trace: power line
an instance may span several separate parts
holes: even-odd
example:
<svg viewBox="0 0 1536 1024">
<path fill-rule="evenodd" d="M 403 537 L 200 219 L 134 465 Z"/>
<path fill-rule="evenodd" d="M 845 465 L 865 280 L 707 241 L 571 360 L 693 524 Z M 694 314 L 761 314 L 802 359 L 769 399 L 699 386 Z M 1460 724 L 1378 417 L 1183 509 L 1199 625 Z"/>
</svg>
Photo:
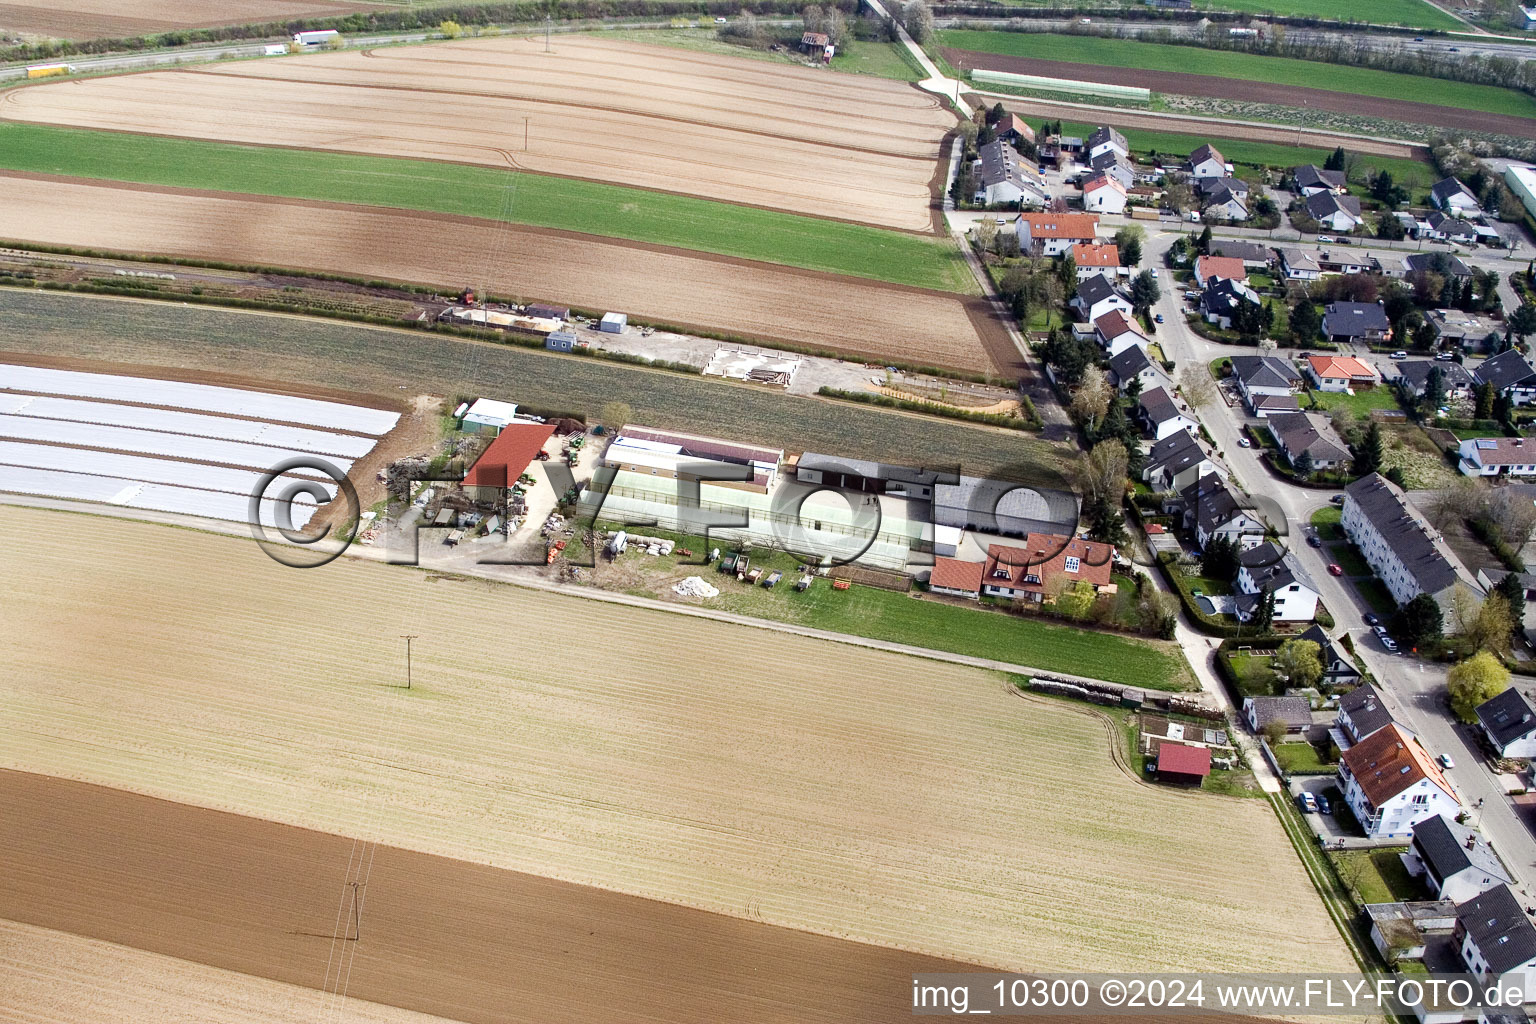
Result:
<svg viewBox="0 0 1536 1024">
<path fill-rule="evenodd" d="M 407 652 L 407 690 L 411 689 L 411 664 L 412 660 L 411 655 L 412 648 L 411 645 L 413 640 L 420 637 L 416 635 L 403 635 L 400 637 L 406 641 Z"/>
</svg>

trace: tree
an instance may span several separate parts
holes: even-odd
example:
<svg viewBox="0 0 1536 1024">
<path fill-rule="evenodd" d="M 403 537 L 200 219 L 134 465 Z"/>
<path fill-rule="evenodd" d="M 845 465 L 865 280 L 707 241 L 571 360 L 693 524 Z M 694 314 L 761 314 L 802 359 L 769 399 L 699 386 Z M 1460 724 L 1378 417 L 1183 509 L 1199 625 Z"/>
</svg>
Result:
<svg viewBox="0 0 1536 1024">
<path fill-rule="evenodd" d="M 1406 229 L 1401 221 L 1390 212 L 1386 212 L 1379 219 L 1376 235 L 1378 239 L 1397 241 L 1406 237 Z"/>
<path fill-rule="evenodd" d="M 1315 470 L 1315 462 L 1309 450 L 1304 450 L 1293 460 L 1292 467 L 1296 474 L 1304 479 L 1309 478 Z"/>
<path fill-rule="evenodd" d="M 1476 418 L 1485 420 L 1493 418 L 1497 394 L 1492 380 L 1483 382 L 1477 389 L 1475 414 Z"/>
<path fill-rule="evenodd" d="M 1424 644 L 1440 639 L 1443 634 L 1443 614 L 1437 602 L 1429 594 L 1421 593 L 1397 610 L 1392 619 L 1391 632 L 1400 642 L 1415 650 Z"/>
<path fill-rule="evenodd" d="M 438 27 L 438 32 L 448 39 L 455 39 L 460 38 L 463 34 L 463 29 L 457 22 L 450 20 L 443 20 Z"/>
<path fill-rule="evenodd" d="M 1266 590 L 1257 604 L 1251 619 L 1255 629 L 1260 633 L 1266 632 L 1272 627 L 1275 607 L 1275 598 L 1273 590 Z"/>
<path fill-rule="evenodd" d="M 1091 432 L 1096 431 L 1100 418 L 1106 414 L 1114 394 L 1103 371 L 1095 367 L 1087 370 L 1073 395 L 1071 406 L 1072 414 Z"/>
<path fill-rule="evenodd" d="M 1006 115 L 1006 111 L 1002 104 L 999 100 L 989 111 L 987 117 L 988 124 L 995 124 L 1003 119 Z"/>
<path fill-rule="evenodd" d="M 998 235 L 995 218 L 984 217 L 975 224 L 975 234 L 978 247 L 984 252 L 992 252 Z"/>
<path fill-rule="evenodd" d="M 1077 482 L 1083 497 L 1083 516 L 1089 523 L 1090 537 L 1101 542 L 1117 543 L 1123 533 L 1123 517 L 1121 510 L 1128 466 L 1128 455 L 1124 446 L 1119 440 L 1106 440 L 1098 443 L 1077 463 Z"/>
<path fill-rule="evenodd" d="M 1523 341 L 1529 335 L 1536 333 L 1536 305 L 1529 303 L 1522 303 L 1509 317 L 1508 323 L 1509 329 Z"/>
<path fill-rule="evenodd" d="M 1239 565 L 1239 549 L 1237 543 L 1230 539 L 1218 536 L 1210 539 L 1202 552 L 1201 567 L 1201 575 L 1206 578 L 1230 582 L 1236 576 Z"/>
<path fill-rule="evenodd" d="M 1091 584 L 1080 582 L 1067 588 L 1058 595 L 1054 602 L 1055 610 L 1063 616 L 1076 621 L 1085 617 L 1093 605 L 1095 592 Z"/>
<path fill-rule="evenodd" d="M 632 414 L 632 410 L 628 403 L 618 400 L 607 402 L 602 408 L 601 419 L 604 426 L 609 432 L 616 432 L 626 425 Z"/>
<path fill-rule="evenodd" d="M 1475 649 L 1487 651 L 1500 658 L 1508 657 L 1512 647 L 1513 628 L 1510 603 L 1504 595 L 1495 592 L 1490 594 L 1482 601 L 1472 630 L 1467 633 L 1467 639 Z"/>
<path fill-rule="evenodd" d="M 1363 439 L 1354 449 L 1354 469 L 1356 474 L 1363 476 L 1380 470 L 1384 459 L 1385 449 L 1379 423 L 1372 420 Z"/>
<path fill-rule="evenodd" d="M 1160 299 L 1160 291 L 1157 280 L 1152 277 L 1150 271 L 1144 270 L 1133 278 L 1130 291 L 1133 308 L 1140 313 L 1146 313 Z"/>
<path fill-rule="evenodd" d="M 1484 504 L 1482 516 L 1486 524 L 1494 529 L 1501 540 L 1516 552 L 1530 541 L 1532 534 L 1536 529 L 1536 508 L 1530 500 L 1503 488 L 1494 491 Z"/>
<path fill-rule="evenodd" d="M 1443 530 L 1474 515 L 1480 504 L 1479 490 L 1474 480 L 1459 476 L 1450 486 L 1435 493 L 1425 504 L 1426 518 L 1436 530 Z"/>
<path fill-rule="evenodd" d="M 1175 634 L 1179 607 L 1178 601 L 1173 595 L 1147 586 L 1138 608 L 1138 618 L 1143 631 L 1166 639 L 1172 639 Z"/>
<path fill-rule="evenodd" d="M 1508 689 L 1510 673 L 1500 661 L 1487 651 L 1480 651 L 1454 666 L 1447 673 L 1447 687 L 1451 709 L 1462 722 L 1471 723 L 1476 720 L 1475 708 Z"/>
<path fill-rule="evenodd" d="M 1191 407 L 1198 410 L 1207 406 L 1216 399 L 1216 387 L 1206 368 L 1202 365 L 1190 361 L 1179 371 L 1177 385 L 1185 400 Z"/>
<path fill-rule="evenodd" d="M 1347 156 L 1342 147 L 1338 147 L 1327 159 L 1324 166 L 1324 170 L 1339 171 L 1344 171 L 1347 160 Z"/>
<path fill-rule="evenodd" d="M 1321 327 L 1321 318 L 1312 300 L 1304 293 L 1291 308 L 1289 316 L 1289 332 L 1292 339 L 1299 347 L 1311 344 L 1316 337 Z"/>
<path fill-rule="evenodd" d="M 902 8 L 902 25 L 918 44 L 926 44 L 933 38 L 934 24 L 932 11 L 924 0 L 910 0 Z"/>
<path fill-rule="evenodd" d="M 1279 719 L 1275 719 L 1265 723 L 1262 731 L 1265 739 L 1272 748 L 1284 741 L 1288 731 L 1287 723 Z"/>
<path fill-rule="evenodd" d="M 1312 641 L 1292 639 L 1281 644 L 1274 657 L 1273 664 L 1276 674 L 1284 679 L 1289 687 L 1302 688 L 1313 686 L 1321 678 L 1322 670 L 1319 645 Z"/>
<path fill-rule="evenodd" d="M 1121 266 L 1129 267 L 1138 265 L 1141 261 L 1144 230 L 1138 225 L 1128 225 L 1119 229 L 1114 236 L 1114 242 L 1117 248 Z"/>
<path fill-rule="evenodd" d="M 1432 412 L 1440 407 L 1444 403 L 1446 396 L 1446 390 L 1443 370 L 1437 365 L 1430 368 L 1425 380 L 1424 393 L 1421 400 L 1421 407 L 1428 412 Z"/>
<path fill-rule="evenodd" d="M 842 10 L 832 6 L 827 11 L 822 31 L 828 35 L 829 41 L 839 52 L 845 51 L 849 43 L 850 34 L 846 18 Z"/>
<path fill-rule="evenodd" d="M 1212 238 L 1212 230 L 1209 225 L 1205 225 L 1198 237 L 1195 244 L 1196 250 L 1202 255 L 1209 255 L 1211 250 Z"/>
<path fill-rule="evenodd" d="M 1509 571 L 1494 588 L 1490 596 L 1499 595 L 1505 600 L 1509 613 L 1510 628 L 1512 636 L 1522 631 L 1525 605 L 1526 601 L 1525 588 L 1518 574 Z"/>
</svg>

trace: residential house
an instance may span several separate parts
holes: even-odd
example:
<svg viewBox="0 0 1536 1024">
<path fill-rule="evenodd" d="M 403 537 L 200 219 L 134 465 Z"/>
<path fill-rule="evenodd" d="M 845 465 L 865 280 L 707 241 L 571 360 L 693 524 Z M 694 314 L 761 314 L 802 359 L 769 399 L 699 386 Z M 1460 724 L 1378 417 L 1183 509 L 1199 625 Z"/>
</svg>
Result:
<svg viewBox="0 0 1536 1024">
<path fill-rule="evenodd" d="M 1140 380 L 1142 393 L 1160 387 L 1173 391 L 1174 383 L 1162 366 L 1154 362 L 1143 345 L 1131 344 L 1122 347 L 1120 352 L 1110 359 L 1109 366 L 1113 383 L 1120 392 L 1125 392 L 1132 380 Z"/>
<path fill-rule="evenodd" d="M 1493 887 L 1458 906 L 1454 936 L 1463 960 L 1484 988 L 1496 987 L 1502 991 L 1519 991 L 1522 1003 L 1536 1001 L 1536 926 L 1508 884 Z M 1504 1002 L 1514 1004 L 1514 999 L 1505 997 Z"/>
<path fill-rule="evenodd" d="M 1096 157 L 1106 152 L 1113 151 L 1128 157 L 1131 151 L 1126 138 L 1117 130 L 1108 126 L 1101 126 L 1091 133 L 1085 144 L 1085 149 L 1089 158 Z"/>
<path fill-rule="evenodd" d="M 1341 749 L 1345 749 L 1373 735 L 1381 729 L 1394 723 L 1395 719 L 1385 705 L 1377 687 L 1371 683 L 1364 683 L 1340 697 L 1336 723 L 1348 743 L 1341 744 Z"/>
<path fill-rule="evenodd" d="M 1306 361 L 1304 372 L 1318 390 L 1326 392 L 1349 392 L 1373 388 L 1377 381 L 1376 372 L 1370 365 L 1354 357 L 1331 355 L 1311 355 Z M 1335 325 L 1347 328 L 1357 326 L 1351 323 L 1339 324 Z"/>
<path fill-rule="evenodd" d="M 1035 144 L 1035 132 L 1023 118 L 1014 113 L 1005 113 L 1003 117 L 993 125 L 995 137 L 1010 142 L 1022 142 L 1030 144 Z"/>
<path fill-rule="evenodd" d="M 1461 810 L 1460 803 L 1438 766 L 1413 734 L 1392 722 L 1342 752 L 1338 770 L 1339 785 L 1345 799 L 1368 839 L 1410 838 L 1415 824 L 1442 813 L 1453 817 Z"/>
<path fill-rule="evenodd" d="M 1113 310 L 1120 310 L 1129 315 L 1132 311 L 1132 304 L 1127 294 L 1123 291 L 1107 276 L 1100 274 L 1086 279 L 1078 285 L 1070 304 L 1081 320 L 1092 323 Z"/>
<path fill-rule="evenodd" d="M 1479 352 L 1496 351 L 1501 348 L 1506 329 L 1504 324 L 1487 316 L 1454 309 L 1434 309 L 1427 314 L 1427 321 L 1434 327 L 1437 346 L 1447 351 L 1457 349 L 1467 352 Z"/>
<path fill-rule="evenodd" d="M 1378 473 L 1372 473 L 1346 486 L 1342 517 L 1343 530 L 1400 606 L 1422 593 L 1430 594 L 1444 608 L 1449 608 L 1449 600 L 1458 575 L 1445 542 L 1413 509 L 1398 486 Z"/>
<path fill-rule="evenodd" d="M 929 590 L 936 593 L 972 599 L 978 599 L 986 564 L 979 562 L 965 561 L 953 558 L 936 556 L 929 578 Z"/>
<path fill-rule="evenodd" d="M 1325 191 L 1315 193 L 1305 199 L 1306 213 L 1324 229 L 1340 232 L 1347 232 L 1353 230 L 1362 224 L 1361 208 L 1358 198 Z"/>
<path fill-rule="evenodd" d="M 1536 758 L 1536 711 L 1525 694 L 1512 687 L 1476 707 L 1476 716 L 1489 744 L 1502 758 Z"/>
<path fill-rule="evenodd" d="M 1437 210 L 1428 214 L 1424 221 L 1427 228 L 1422 234 L 1430 239 L 1452 241 L 1466 245 L 1471 245 L 1478 241 L 1479 234 L 1476 226 L 1459 217 Z"/>
<path fill-rule="evenodd" d="M 1323 670 L 1323 683 L 1333 686 L 1345 686 L 1357 683 L 1360 678 L 1360 672 L 1349 659 L 1339 643 L 1330 639 L 1320 625 L 1312 625 L 1297 638 L 1318 644 L 1319 656 Z"/>
<path fill-rule="evenodd" d="M 1196 194 L 1203 200 L 1207 200 L 1223 191 L 1229 192 L 1246 203 L 1250 193 L 1250 186 L 1241 179 L 1229 176 L 1223 176 L 1200 178 L 1195 184 Z"/>
<path fill-rule="evenodd" d="M 1413 839 L 1404 861 L 1413 875 L 1423 874 L 1430 889 L 1438 899 L 1464 903 L 1497 886 L 1510 884 L 1513 880 L 1489 844 L 1473 829 L 1440 814 L 1420 821 L 1413 829 Z"/>
<path fill-rule="evenodd" d="M 1198 308 L 1208 323 L 1216 324 L 1223 329 L 1230 329 L 1235 312 L 1241 303 L 1246 302 L 1256 306 L 1262 303 L 1260 296 L 1252 289 L 1242 282 L 1229 279 L 1218 278 L 1201 291 Z"/>
<path fill-rule="evenodd" d="M 1520 27 L 1527 31 L 1536 30 L 1536 6 L 1517 5 Z"/>
<path fill-rule="evenodd" d="M 1149 344 L 1148 340 L 1141 332 L 1138 325 L 1124 309 L 1114 308 L 1094 320 L 1094 331 L 1097 342 L 1104 348 L 1111 359 L 1122 354 L 1128 349 L 1134 347 L 1145 347 Z"/>
<path fill-rule="evenodd" d="M 1225 159 L 1221 153 L 1209 144 L 1203 144 L 1190 154 L 1186 167 L 1190 177 L 1196 180 L 1221 177 L 1226 174 L 1227 168 Z"/>
<path fill-rule="evenodd" d="M 1320 251 L 1315 255 L 1322 275 L 1339 274 L 1347 275 L 1368 274 L 1382 274 L 1383 268 L 1378 259 L 1365 253 L 1343 249 Z"/>
<path fill-rule="evenodd" d="M 1439 371 L 1442 389 L 1447 398 L 1460 399 L 1470 396 L 1475 385 L 1473 377 L 1459 362 L 1441 360 L 1413 360 L 1396 363 L 1396 383 L 1408 394 L 1415 398 L 1422 398 L 1425 393 L 1430 374 Z"/>
<path fill-rule="evenodd" d="M 1156 387 L 1139 395 L 1136 417 L 1152 437 L 1159 441 L 1179 431 L 1198 428 L 1198 423 L 1192 416 L 1180 410 L 1171 392 L 1164 387 Z"/>
<path fill-rule="evenodd" d="M 1253 732 L 1261 734 L 1272 721 L 1284 724 L 1287 735 L 1304 733 L 1312 725 L 1311 708 L 1306 697 L 1289 695 L 1285 696 L 1268 696 L 1246 697 L 1242 703 L 1241 714 Z"/>
<path fill-rule="evenodd" d="M 1335 302 L 1326 306 L 1323 321 L 1323 334 L 1338 344 L 1382 342 L 1390 339 L 1392 335 L 1390 323 L 1382 306 L 1375 303 L 1347 302 Z M 1376 376 L 1375 372 L 1366 366 L 1370 380 L 1374 383 Z M 1350 376 L 1358 376 L 1357 371 L 1351 370 Z M 1341 387 L 1334 390 L 1345 390 Z"/>
<path fill-rule="evenodd" d="M 1217 239 L 1213 239 L 1210 248 L 1210 255 L 1241 259 L 1247 269 L 1251 271 L 1268 269 L 1274 257 L 1273 252 L 1270 248 L 1256 243 Z"/>
<path fill-rule="evenodd" d="M 1456 255 L 1441 251 L 1427 253 L 1414 253 L 1403 258 L 1402 263 L 1404 275 L 1420 272 L 1430 272 L 1463 280 L 1472 277 L 1472 269 Z"/>
<path fill-rule="evenodd" d="M 1111 545 L 1056 535 L 1029 533 L 1023 547 L 997 544 L 989 545 L 981 586 L 982 593 L 990 596 L 1041 602 L 1063 585 L 1087 583 L 1097 591 L 1111 591 L 1114 550 Z"/>
<path fill-rule="evenodd" d="M 1293 413 L 1270 414 L 1265 422 L 1290 464 L 1294 466 L 1304 453 L 1310 457 L 1314 470 L 1328 470 L 1348 465 L 1352 459 L 1350 449 L 1325 417 L 1317 414 L 1298 411 Z"/>
<path fill-rule="evenodd" d="M 1298 406 L 1294 395 L 1302 384 L 1300 374 L 1289 361 L 1275 356 L 1235 356 L 1230 359 L 1233 378 L 1239 394 L 1250 411 L 1256 416 L 1265 417 L 1278 412 L 1296 411 Z"/>
<path fill-rule="evenodd" d="M 988 205 L 1005 205 L 1020 204 L 1026 207 L 1043 208 L 1049 200 L 1036 167 L 1023 159 L 1006 141 L 996 140 L 979 147 L 976 174 L 975 202 Z"/>
<path fill-rule="evenodd" d="M 1279 254 L 1283 271 L 1287 280 L 1306 281 L 1318 280 L 1322 275 L 1322 269 L 1315 253 L 1297 248 L 1279 249 Z"/>
<path fill-rule="evenodd" d="M 1198 545 L 1203 548 L 1215 537 L 1232 541 L 1245 550 L 1264 542 L 1265 524 L 1247 501 L 1229 482 L 1214 474 L 1206 474 L 1179 492 L 1179 502 L 1182 506 L 1184 527 L 1193 531 Z"/>
<path fill-rule="evenodd" d="M 1115 177 L 1101 172 L 1083 183 L 1083 196 L 1084 208 L 1090 212 L 1106 214 L 1122 214 L 1127 206 L 1127 186 Z"/>
<path fill-rule="evenodd" d="M 1294 192 L 1305 198 L 1321 192 L 1344 193 L 1347 189 L 1346 177 L 1342 171 L 1325 170 L 1314 165 L 1302 165 L 1290 169 L 1289 174 L 1294 183 Z"/>
<path fill-rule="evenodd" d="M 1091 158 L 1089 165 L 1094 175 L 1110 176 L 1128 190 L 1136 185 L 1138 177 L 1134 163 L 1125 155 L 1115 150 L 1109 150 Z"/>
<path fill-rule="evenodd" d="M 1071 247 L 1071 255 L 1074 261 L 1077 279 L 1080 282 L 1091 276 L 1102 275 L 1118 275 L 1121 271 L 1118 248 L 1115 244 L 1096 244 L 1090 245 L 1076 244 Z"/>
<path fill-rule="evenodd" d="M 1091 214 L 1055 213 L 1022 213 L 1015 219 L 1014 224 L 1022 253 L 1055 257 L 1071 251 L 1073 246 L 1079 244 L 1090 244 L 1095 241 L 1098 218 Z"/>
<path fill-rule="evenodd" d="M 1517 437 L 1471 438 L 1460 443 L 1458 468 L 1465 476 L 1479 476 L 1526 477 L 1536 475 L 1536 438 Z"/>
<path fill-rule="evenodd" d="M 1506 397 L 1513 406 L 1522 406 L 1536 401 L 1536 371 L 1519 352 L 1511 349 L 1484 360 L 1472 373 L 1478 386 L 1491 382 L 1497 393 Z"/>
<path fill-rule="evenodd" d="M 1457 217 L 1475 217 L 1481 215 L 1482 211 L 1476 194 L 1456 177 L 1447 177 L 1436 183 L 1432 188 L 1430 194 L 1430 201 L 1435 208 Z"/>
<path fill-rule="evenodd" d="M 1320 595 L 1311 577 L 1301 565 L 1295 554 L 1272 541 L 1267 541 L 1240 554 L 1240 565 L 1237 579 L 1236 616 L 1241 621 L 1249 621 L 1267 592 L 1274 595 L 1273 622 L 1309 622 L 1314 619 Z"/>
<path fill-rule="evenodd" d="M 1203 206 L 1202 215 L 1207 220 L 1219 220 L 1233 222 L 1246 221 L 1249 217 L 1249 211 L 1245 199 L 1231 190 L 1223 188 L 1211 195 Z"/>
<path fill-rule="evenodd" d="M 1196 284 L 1201 288 L 1205 288 L 1211 281 L 1222 278 L 1239 281 L 1246 281 L 1247 270 L 1243 260 L 1233 257 L 1202 255 L 1195 261 L 1194 276 Z"/>
<path fill-rule="evenodd" d="M 1142 478 L 1153 492 L 1179 492 L 1200 480 L 1203 476 L 1214 473 L 1214 467 L 1198 440 L 1194 430 L 1187 429 L 1175 432 L 1154 443 L 1143 461 Z"/>
</svg>

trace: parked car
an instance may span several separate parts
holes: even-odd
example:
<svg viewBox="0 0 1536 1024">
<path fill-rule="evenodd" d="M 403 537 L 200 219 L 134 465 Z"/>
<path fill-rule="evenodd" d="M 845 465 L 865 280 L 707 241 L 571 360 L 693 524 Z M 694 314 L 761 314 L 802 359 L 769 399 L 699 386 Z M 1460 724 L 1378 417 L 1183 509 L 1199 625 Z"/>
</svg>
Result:
<svg viewBox="0 0 1536 1024">
<path fill-rule="evenodd" d="M 1336 240 L 1330 236 L 1324 235 L 1317 235 L 1317 242 L 1323 244 L 1333 244 Z"/>
<path fill-rule="evenodd" d="M 1363 620 L 1367 626 L 1371 626 L 1374 627 L 1380 625 L 1380 618 L 1374 612 L 1366 612 L 1363 616 Z"/>
<path fill-rule="evenodd" d="M 1434 358 L 1438 361 L 1450 361 L 1455 359 L 1455 353 L 1451 352 L 1438 352 Z"/>
<path fill-rule="evenodd" d="M 1337 505 L 1342 505 L 1344 502 L 1344 497 L 1342 494 L 1332 495 L 1330 499 L 1331 503 Z"/>
<path fill-rule="evenodd" d="M 1249 448 L 1252 446 L 1252 442 L 1246 437 L 1240 437 L 1238 440 L 1239 447 L 1244 448 Z"/>
<path fill-rule="evenodd" d="M 1156 279 L 1159 277 L 1159 273 L 1158 268 L 1154 267 L 1150 269 L 1151 278 Z"/>
<path fill-rule="evenodd" d="M 1165 322 L 1163 314 L 1158 313 L 1154 315 L 1154 322 L 1160 324 Z"/>
<path fill-rule="evenodd" d="M 1318 809 L 1318 804 L 1316 799 L 1312 793 L 1304 791 L 1296 796 L 1296 801 L 1300 810 L 1304 813 L 1315 813 Z"/>
<path fill-rule="evenodd" d="M 1437 756 L 1437 760 L 1441 767 L 1445 769 L 1451 769 L 1455 767 L 1454 759 L 1448 754 L 1443 753 Z"/>
<path fill-rule="evenodd" d="M 1316 799 L 1318 811 L 1323 814 L 1332 815 L 1331 803 L 1325 795 L 1317 795 Z"/>
<path fill-rule="evenodd" d="M 1391 360 L 1396 361 L 1406 360 L 1408 358 L 1407 351 L 1399 350 L 1392 353 L 1390 357 Z"/>
<path fill-rule="evenodd" d="M 1417 43 L 1421 43 L 1425 41 L 1424 37 L 1420 36 L 1416 36 L 1413 41 Z"/>
<path fill-rule="evenodd" d="M 1343 573 L 1342 567 L 1336 563 L 1331 563 L 1327 565 L 1327 570 L 1330 575 L 1337 577 L 1341 577 Z"/>
<path fill-rule="evenodd" d="M 1321 548 L 1321 543 L 1320 539 L 1317 535 L 1313 534 L 1312 535 L 1308 535 L 1307 540 L 1308 545 L 1314 548 Z"/>
</svg>

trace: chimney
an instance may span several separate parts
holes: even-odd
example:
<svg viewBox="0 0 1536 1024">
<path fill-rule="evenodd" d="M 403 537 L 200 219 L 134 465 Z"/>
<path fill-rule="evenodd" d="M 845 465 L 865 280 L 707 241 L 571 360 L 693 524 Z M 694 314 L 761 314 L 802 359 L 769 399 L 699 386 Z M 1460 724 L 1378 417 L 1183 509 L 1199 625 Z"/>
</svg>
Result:
<svg viewBox="0 0 1536 1024">
<path fill-rule="evenodd" d="M 1475 834 L 1470 834 L 1470 832 L 1465 841 L 1465 848 L 1468 850 L 1473 850 L 1476 845 L 1476 838 Z"/>
</svg>

